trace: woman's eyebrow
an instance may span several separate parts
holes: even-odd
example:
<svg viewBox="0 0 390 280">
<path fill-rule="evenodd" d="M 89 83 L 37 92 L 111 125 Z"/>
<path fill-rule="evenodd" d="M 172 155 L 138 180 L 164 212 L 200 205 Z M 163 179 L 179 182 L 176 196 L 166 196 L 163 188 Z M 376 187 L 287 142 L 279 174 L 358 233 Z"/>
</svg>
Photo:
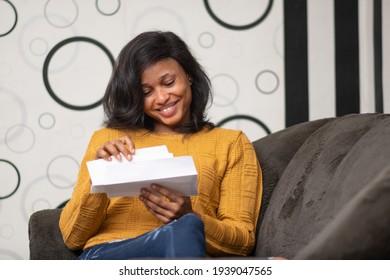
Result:
<svg viewBox="0 0 390 280">
<path fill-rule="evenodd" d="M 170 76 L 175 77 L 177 76 L 173 73 L 168 72 L 164 74 L 158 78 L 160 80 L 158 81 L 163 81 L 165 79 Z M 141 83 L 142 88 L 143 87 L 148 86 L 148 83 Z"/>
<path fill-rule="evenodd" d="M 173 73 L 168 72 L 168 73 L 165 74 L 159 77 L 160 82 L 161 81 L 170 76 L 176 77 L 174 76 L 177 76 Z"/>
</svg>

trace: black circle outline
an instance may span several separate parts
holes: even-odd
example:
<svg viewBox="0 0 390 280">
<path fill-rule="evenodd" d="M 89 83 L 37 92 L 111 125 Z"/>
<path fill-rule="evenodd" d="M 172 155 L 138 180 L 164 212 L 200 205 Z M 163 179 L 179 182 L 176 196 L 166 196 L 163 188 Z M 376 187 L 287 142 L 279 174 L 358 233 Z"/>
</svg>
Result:
<svg viewBox="0 0 390 280">
<path fill-rule="evenodd" d="M 16 26 L 18 19 L 18 15 L 17 11 L 15 7 L 10 1 L 6 0 L 3 1 L 7 3 L 12 7 L 12 8 L 15 14 L 15 21 L 13 25 L 9 31 L 5 33 L 1 34 L 0 33 L 0 37 L 6 36 L 7 35 L 13 31 Z"/>
<path fill-rule="evenodd" d="M 208 2 L 208 0 L 204 0 L 204 3 L 207 11 L 212 18 L 213 19 L 219 24 L 224 27 L 233 30 L 245 30 L 254 27 L 259 24 L 267 17 L 270 12 L 272 8 L 273 2 L 273 0 L 269 0 L 268 6 L 263 14 L 260 18 L 253 22 L 248 24 L 239 26 L 237 25 L 232 25 L 225 22 L 218 18 L 214 12 L 212 10 Z"/>
<path fill-rule="evenodd" d="M 3 159 L 0 159 L 0 162 L 5 162 L 11 165 L 15 170 L 17 174 L 18 180 L 17 185 L 16 183 L 16 188 L 8 195 L 1 197 L 3 196 L 0 196 L 0 200 L 3 199 L 5 199 L 13 195 L 18 189 L 20 185 L 21 179 L 20 173 L 16 166 L 11 162 L 7 160 Z"/>
<path fill-rule="evenodd" d="M 279 78 L 277 74 L 274 72 L 270 70 L 266 70 L 259 72 L 256 76 L 255 81 L 255 85 L 258 90 L 262 93 L 267 94 L 271 94 L 275 92 L 278 88 L 280 84 Z M 260 76 L 261 75 L 265 73 L 269 73 L 273 74 L 276 78 L 277 83 L 275 89 L 270 91 L 265 91 L 260 88 L 257 82 L 257 81 Z"/>
<path fill-rule="evenodd" d="M 271 134 L 271 132 L 270 130 L 264 123 L 257 119 L 251 116 L 247 115 L 242 115 L 238 114 L 240 115 L 234 115 L 226 118 L 222 120 L 216 124 L 217 127 L 221 127 L 224 124 L 230 121 L 234 120 L 238 120 L 243 119 L 255 122 L 257 124 L 263 129 L 265 130 L 267 134 Z"/>
<path fill-rule="evenodd" d="M 116 14 L 119 10 L 121 6 L 121 0 L 117 0 L 118 2 L 118 6 L 116 10 L 114 12 L 110 13 L 105 13 L 100 9 L 98 4 L 99 0 L 96 0 L 95 3 L 95 5 L 99 13 L 103 14 L 101 15 L 110 16 Z"/>
<path fill-rule="evenodd" d="M 54 92 L 50 85 L 48 77 L 48 72 L 49 64 L 51 60 L 54 55 L 59 49 L 67 44 L 75 42 L 85 42 L 90 43 L 96 46 L 102 50 L 108 57 L 113 67 L 115 62 L 113 56 L 107 48 L 101 43 L 93 39 L 88 37 L 76 36 L 77 37 L 72 37 L 64 40 L 55 45 L 50 51 L 47 56 L 44 63 L 43 68 L 43 80 L 46 88 L 50 96 L 58 103 L 64 107 L 74 110 L 80 111 L 92 109 L 102 104 L 103 97 L 96 102 L 88 105 L 80 106 L 69 104 L 60 99 Z"/>
</svg>

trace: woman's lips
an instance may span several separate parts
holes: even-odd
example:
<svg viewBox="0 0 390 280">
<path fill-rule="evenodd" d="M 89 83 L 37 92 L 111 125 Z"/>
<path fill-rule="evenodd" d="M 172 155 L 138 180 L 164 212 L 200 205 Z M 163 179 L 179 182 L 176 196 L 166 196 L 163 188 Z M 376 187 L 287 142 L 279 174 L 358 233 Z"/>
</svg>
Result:
<svg viewBox="0 0 390 280">
<path fill-rule="evenodd" d="M 170 104 L 159 109 L 158 110 L 159 114 L 163 117 L 167 118 L 172 117 L 176 113 L 178 106 L 178 101 L 171 103 Z"/>
</svg>

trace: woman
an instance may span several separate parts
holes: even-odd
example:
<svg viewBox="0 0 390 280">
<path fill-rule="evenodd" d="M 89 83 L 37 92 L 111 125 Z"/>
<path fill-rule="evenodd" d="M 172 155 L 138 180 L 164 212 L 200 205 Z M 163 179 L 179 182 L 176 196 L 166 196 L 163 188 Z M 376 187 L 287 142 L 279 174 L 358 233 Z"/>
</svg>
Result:
<svg viewBox="0 0 390 280">
<path fill-rule="evenodd" d="M 204 71 L 190 52 L 186 44 L 174 33 L 153 31 L 140 34 L 128 43 L 120 53 L 103 100 L 104 110 L 106 117 L 105 128 L 96 131 L 92 137 L 82 163 L 75 189 L 70 200 L 62 211 L 60 225 L 65 243 L 70 249 L 84 249 L 80 259 L 171 258 L 237 255 L 246 255 L 251 252 L 255 242 L 255 230 L 261 202 L 262 188 L 261 170 L 251 143 L 243 132 L 214 127 L 206 118 L 205 111 L 211 95 L 210 82 Z M 109 161 L 114 156 L 123 160 L 131 160 L 136 148 L 152 147 L 164 144 L 174 156 L 192 155 L 198 172 L 198 195 L 193 197 L 182 196 L 169 190 L 169 186 L 152 185 L 150 189 L 142 189 L 138 197 L 107 198 L 106 193 L 90 194 L 91 184 L 86 166 L 87 161 L 102 158 Z"/>
</svg>

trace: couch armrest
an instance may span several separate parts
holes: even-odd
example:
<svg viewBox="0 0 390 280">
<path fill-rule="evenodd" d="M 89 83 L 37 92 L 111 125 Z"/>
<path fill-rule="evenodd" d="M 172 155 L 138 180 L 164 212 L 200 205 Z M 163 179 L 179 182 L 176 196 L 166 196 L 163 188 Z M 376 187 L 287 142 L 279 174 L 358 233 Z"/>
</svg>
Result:
<svg viewBox="0 0 390 280">
<path fill-rule="evenodd" d="M 327 118 L 318 120 L 301 123 L 271 134 L 253 142 L 254 147 L 262 169 L 263 175 L 263 196 L 259 220 L 260 224 L 264 215 L 274 188 L 292 158 L 308 137 L 321 127 L 329 122 L 334 120 L 336 118 Z"/>
<path fill-rule="evenodd" d="M 30 257 L 31 260 L 54 260 L 73 259 L 77 259 L 81 251 L 73 251 L 67 248 L 63 241 L 59 226 L 59 219 L 62 209 L 45 209 L 34 213 L 30 216 L 28 228 L 29 239 Z"/>
<path fill-rule="evenodd" d="M 357 194 L 350 201 L 340 212 L 312 241 L 296 254 L 295 259 L 388 259 L 390 254 L 390 202 L 390 166 L 388 166 L 382 172 L 371 181 Z"/>
</svg>

